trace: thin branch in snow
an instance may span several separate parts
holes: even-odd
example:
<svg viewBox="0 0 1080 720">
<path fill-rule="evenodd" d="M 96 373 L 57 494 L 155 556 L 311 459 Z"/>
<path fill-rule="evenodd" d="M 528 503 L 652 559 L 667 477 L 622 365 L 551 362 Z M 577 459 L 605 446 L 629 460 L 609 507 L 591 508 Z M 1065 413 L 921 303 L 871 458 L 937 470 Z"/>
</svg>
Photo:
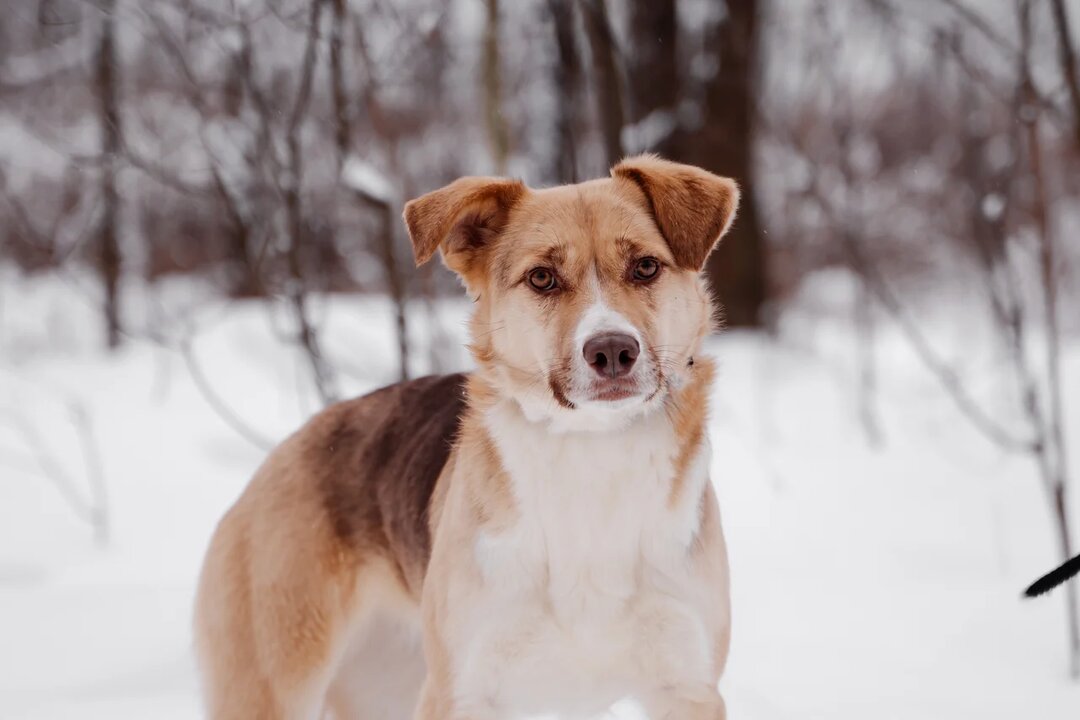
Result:
<svg viewBox="0 0 1080 720">
<path fill-rule="evenodd" d="M 267 452 L 273 449 L 275 443 L 260 434 L 249 426 L 226 404 L 212 387 L 195 356 L 190 336 L 186 336 L 180 342 L 179 349 L 191 376 L 197 388 L 214 411 L 225 423 L 258 449 Z"/>
<path fill-rule="evenodd" d="M 78 400 L 69 400 L 67 404 L 74 428 L 78 436 L 84 466 L 86 470 L 88 489 L 85 493 L 79 489 L 79 483 L 71 477 L 56 458 L 34 424 L 13 409 L 5 413 L 11 419 L 11 423 L 21 436 L 41 475 L 50 481 L 64 501 L 78 518 L 89 524 L 94 532 L 95 541 L 100 545 L 107 545 L 110 534 L 110 518 L 103 465 L 99 448 L 94 436 L 91 421 L 85 408 Z"/>
</svg>

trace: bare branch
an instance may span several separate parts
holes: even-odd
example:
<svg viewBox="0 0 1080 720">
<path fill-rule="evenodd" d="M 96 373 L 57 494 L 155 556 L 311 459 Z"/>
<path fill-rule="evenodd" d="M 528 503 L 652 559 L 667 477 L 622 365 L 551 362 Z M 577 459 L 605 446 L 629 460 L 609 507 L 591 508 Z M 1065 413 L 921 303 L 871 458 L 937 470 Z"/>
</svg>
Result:
<svg viewBox="0 0 1080 720">
<path fill-rule="evenodd" d="M 1007 53 L 1010 58 L 1018 57 L 1018 50 L 1012 42 L 1003 36 L 981 15 L 967 6 L 962 0 L 939 0 L 943 4 L 951 9 L 967 23 L 1000 49 Z"/>
<path fill-rule="evenodd" d="M 230 427 L 255 447 L 265 452 L 272 450 L 275 444 L 248 426 L 221 398 L 212 387 L 196 358 L 190 336 L 186 336 L 180 341 L 179 349 L 191 376 L 197 388 L 215 413 Z"/>
<path fill-rule="evenodd" d="M 79 437 L 91 498 L 89 505 L 91 523 L 94 529 L 97 542 L 101 545 L 107 545 L 109 538 L 111 525 L 104 469 L 98 445 L 94 437 L 92 424 L 88 413 L 82 404 L 73 401 L 69 406 L 73 424 Z"/>
<path fill-rule="evenodd" d="M 78 436 L 87 477 L 88 495 L 79 490 L 78 484 L 59 463 L 34 424 L 13 410 L 6 412 L 12 424 L 22 437 L 41 475 L 50 481 L 64 501 L 77 517 L 91 526 L 97 543 L 103 545 L 108 543 L 110 531 L 110 520 L 104 472 L 98 445 L 93 436 L 92 425 L 85 407 L 79 401 L 72 399 L 67 402 L 73 426 Z"/>
</svg>

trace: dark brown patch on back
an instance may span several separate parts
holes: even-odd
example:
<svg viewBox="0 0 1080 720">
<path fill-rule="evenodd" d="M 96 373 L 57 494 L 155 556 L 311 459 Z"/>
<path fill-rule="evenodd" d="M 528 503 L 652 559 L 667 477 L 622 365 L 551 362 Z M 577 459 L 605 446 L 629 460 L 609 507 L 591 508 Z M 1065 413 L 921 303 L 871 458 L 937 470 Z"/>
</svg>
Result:
<svg viewBox="0 0 1080 720">
<path fill-rule="evenodd" d="M 396 562 L 408 587 L 417 591 L 430 553 L 431 542 L 427 509 L 437 481 L 449 457 L 465 408 L 465 374 L 431 376 L 383 388 L 363 397 L 334 405 L 315 418 L 303 432 L 302 461 L 315 477 L 329 519 L 336 535 L 348 546 L 389 550 L 389 557 Z"/>
</svg>

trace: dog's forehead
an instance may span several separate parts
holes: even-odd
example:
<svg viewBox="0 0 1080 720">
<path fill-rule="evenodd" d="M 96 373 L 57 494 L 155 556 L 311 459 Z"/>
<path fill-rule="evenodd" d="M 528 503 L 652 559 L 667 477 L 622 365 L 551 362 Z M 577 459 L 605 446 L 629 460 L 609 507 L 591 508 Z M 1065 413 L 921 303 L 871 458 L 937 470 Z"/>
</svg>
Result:
<svg viewBox="0 0 1080 720">
<path fill-rule="evenodd" d="M 529 196 L 513 213 L 507 235 L 514 236 L 511 243 L 517 254 L 550 255 L 553 248 L 565 259 L 599 259 L 607 255 L 625 254 L 630 246 L 626 241 L 663 246 L 662 239 L 648 211 L 631 196 L 622 191 L 611 178 L 532 191 Z"/>
<path fill-rule="evenodd" d="M 581 183 L 537 190 L 532 191 L 521 207 L 520 218 L 526 222 L 542 223 L 550 227 L 561 227 L 576 234 L 594 234 L 614 224 L 623 223 L 642 213 L 642 209 L 631 202 L 620 193 L 611 179 L 601 179 Z"/>
</svg>

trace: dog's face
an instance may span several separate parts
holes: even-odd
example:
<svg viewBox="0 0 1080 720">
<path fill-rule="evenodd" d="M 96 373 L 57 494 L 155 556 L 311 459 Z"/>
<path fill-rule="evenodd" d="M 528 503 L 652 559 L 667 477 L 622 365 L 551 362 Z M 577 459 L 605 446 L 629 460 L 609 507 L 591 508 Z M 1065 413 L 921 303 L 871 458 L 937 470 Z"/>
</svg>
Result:
<svg viewBox="0 0 1080 720">
<path fill-rule="evenodd" d="M 611 178 L 542 190 L 530 190 L 517 181 L 486 178 L 465 178 L 407 204 L 405 214 L 419 263 L 440 249 L 448 266 L 460 275 L 478 306 L 472 322 L 472 350 L 477 361 L 532 418 L 557 418 L 572 425 L 603 427 L 648 409 L 682 381 L 712 320 L 712 306 L 699 273 L 706 257 L 732 221 L 739 194 L 734 183 L 701 170 L 645 156 L 626 160 L 613 169 Z"/>
</svg>

